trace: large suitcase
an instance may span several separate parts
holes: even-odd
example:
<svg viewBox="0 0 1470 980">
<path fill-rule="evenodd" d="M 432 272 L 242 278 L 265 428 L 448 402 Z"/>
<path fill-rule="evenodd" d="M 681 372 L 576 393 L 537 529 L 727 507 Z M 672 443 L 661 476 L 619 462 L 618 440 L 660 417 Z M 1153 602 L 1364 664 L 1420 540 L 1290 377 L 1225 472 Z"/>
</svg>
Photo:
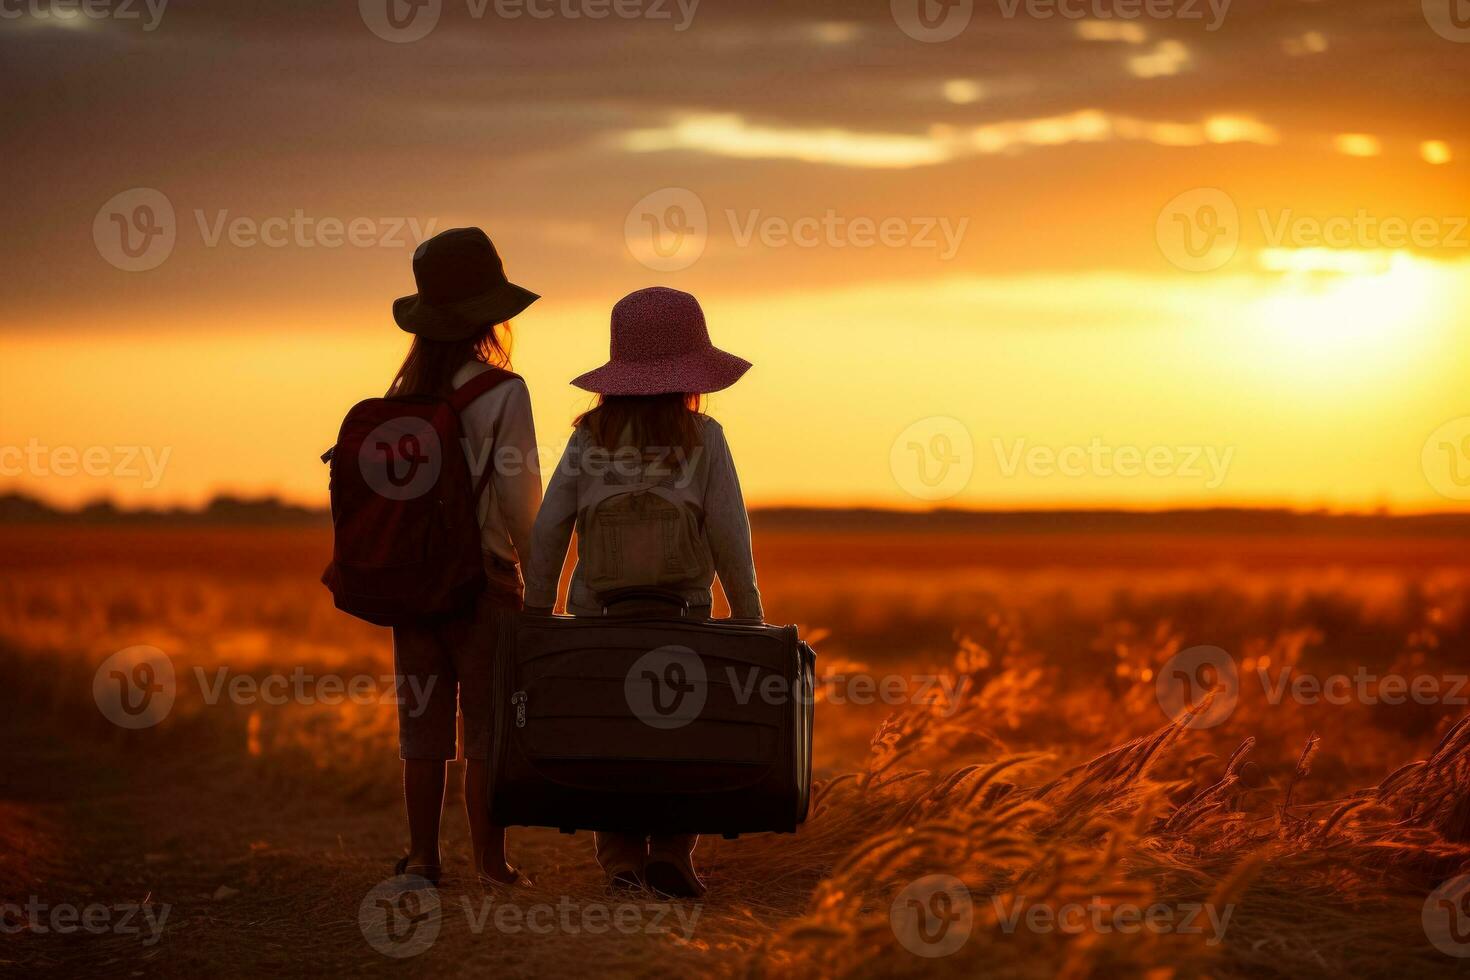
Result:
<svg viewBox="0 0 1470 980">
<path fill-rule="evenodd" d="M 495 824 L 627 832 L 724 834 L 793 831 L 806 818 L 810 789 L 815 655 L 793 626 L 746 625 L 722 620 L 696 620 L 646 607 L 643 613 L 594 617 L 520 615 L 506 631 L 494 671 L 495 728 L 493 736 L 490 810 Z"/>
</svg>

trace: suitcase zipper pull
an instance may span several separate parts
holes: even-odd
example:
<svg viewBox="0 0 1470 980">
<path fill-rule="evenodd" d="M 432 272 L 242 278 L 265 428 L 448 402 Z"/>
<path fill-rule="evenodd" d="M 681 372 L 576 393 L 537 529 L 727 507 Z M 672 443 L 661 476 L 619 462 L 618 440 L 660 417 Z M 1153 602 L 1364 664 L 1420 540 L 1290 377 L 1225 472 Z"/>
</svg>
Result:
<svg viewBox="0 0 1470 980">
<path fill-rule="evenodd" d="M 526 721 L 526 712 L 527 696 L 525 691 L 517 691 L 512 695 L 511 702 L 515 707 L 516 711 L 516 719 L 515 724 L 517 728 L 524 728 Z"/>
</svg>

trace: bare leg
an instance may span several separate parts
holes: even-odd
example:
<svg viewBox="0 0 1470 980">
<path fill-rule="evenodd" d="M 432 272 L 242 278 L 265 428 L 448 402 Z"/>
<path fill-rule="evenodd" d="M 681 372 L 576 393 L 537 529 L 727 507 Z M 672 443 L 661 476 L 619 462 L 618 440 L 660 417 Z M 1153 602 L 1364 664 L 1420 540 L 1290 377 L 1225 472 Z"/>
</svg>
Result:
<svg viewBox="0 0 1470 980">
<path fill-rule="evenodd" d="M 465 764 L 464 791 L 465 804 L 471 835 L 475 866 L 478 871 L 498 881 L 511 882 L 516 880 L 516 874 L 506 861 L 506 830 L 490 823 L 488 802 L 489 768 L 486 759 L 467 759 Z"/>
<path fill-rule="evenodd" d="M 445 783 L 445 762 L 441 760 L 403 760 L 404 795 L 410 835 L 408 861 L 409 865 L 429 865 L 436 866 L 440 864 L 439 841 L 440 818 L 442 809 Z"/>
</svg>

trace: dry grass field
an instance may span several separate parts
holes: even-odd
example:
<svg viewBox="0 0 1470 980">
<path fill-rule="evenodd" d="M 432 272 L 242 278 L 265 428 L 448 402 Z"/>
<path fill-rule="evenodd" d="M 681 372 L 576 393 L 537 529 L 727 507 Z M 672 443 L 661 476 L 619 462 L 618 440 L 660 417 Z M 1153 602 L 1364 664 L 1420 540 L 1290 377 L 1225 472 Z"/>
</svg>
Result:
<svg viewBox="0 0 1470 980">
<path fill-rule="evenodd" d="M 1406 538 L 1256 539 L 1222 535 L 917 535 L 757 532 L 757 554 L 770 621 L 799 623 L 818 649 L 817 791 L 809 821 L 797 835 L 703 841 L 697 856 L 711 888 L 705 901 L 676 906 L 603 892 L 587 836 L 513 830 L 513 857 L 537 877 L 531 889 L 484 894 L 469 874 L 463 814 L 448 811 L 444 887 L 390 936 L 365 934 L 361 915 L 403 844 L 393 708 L 378 702 L 392 663 L 387 633 L 337 614 L 316 578 L 329 544 L 321 530 L 0 528 L 0 655 L 5 763 L 0 773 L 0 897 L 6 905 L 0 972 L 185 976 L 344 972 L 525 976 L 573 973 L 793 976 L 1387 976 L 1456 974 L 1470 952 L 1470 904 L 1440 885 L 1470 871 L 1470 697 L 1470 559 L 1462 541 Z M 163 650 L 175 671 L 175 699 L 160 723 L 133 731 L 108 721 L 93 690 L 99 664 L 139 644 Z M 1226 652 L 1236 677 L 1195 669 L 1202 645 Z M 363 696 L 337 704 L 322 680 L 358 678 Z M 305 693 L 267 699 L 272 677 Z M 1196 697 L 1171 718 L 1169 691 Z"/>
</svg>

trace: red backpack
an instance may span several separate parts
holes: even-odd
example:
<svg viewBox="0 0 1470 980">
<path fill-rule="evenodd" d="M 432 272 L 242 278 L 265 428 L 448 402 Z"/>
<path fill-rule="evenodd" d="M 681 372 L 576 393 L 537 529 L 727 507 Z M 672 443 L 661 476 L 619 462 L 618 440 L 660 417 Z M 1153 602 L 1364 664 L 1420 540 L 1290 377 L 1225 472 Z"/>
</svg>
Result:
<svg viewBox="0 0 1470 980">
<path fill-rule="evenodd" d="M 330 496 L 334 533 L 333 559 L 321 579 L 332 592 L 337 608 L 378 625 L 393 626 L 432 619 L 466 609 L 482 591 L 485 581 L 477 504 L 493 472 L 490 446 L 470 447 L 483 471 L 478 481 L 472 477 L 460 414 L 476 399 L 516 374 L 493 368 L 472 378 L 447 398 L 430 395 L 397 396 L 362 400 L 346 414 L 335 446 L 321 458 L 330 464 Z"/>
</svg>

